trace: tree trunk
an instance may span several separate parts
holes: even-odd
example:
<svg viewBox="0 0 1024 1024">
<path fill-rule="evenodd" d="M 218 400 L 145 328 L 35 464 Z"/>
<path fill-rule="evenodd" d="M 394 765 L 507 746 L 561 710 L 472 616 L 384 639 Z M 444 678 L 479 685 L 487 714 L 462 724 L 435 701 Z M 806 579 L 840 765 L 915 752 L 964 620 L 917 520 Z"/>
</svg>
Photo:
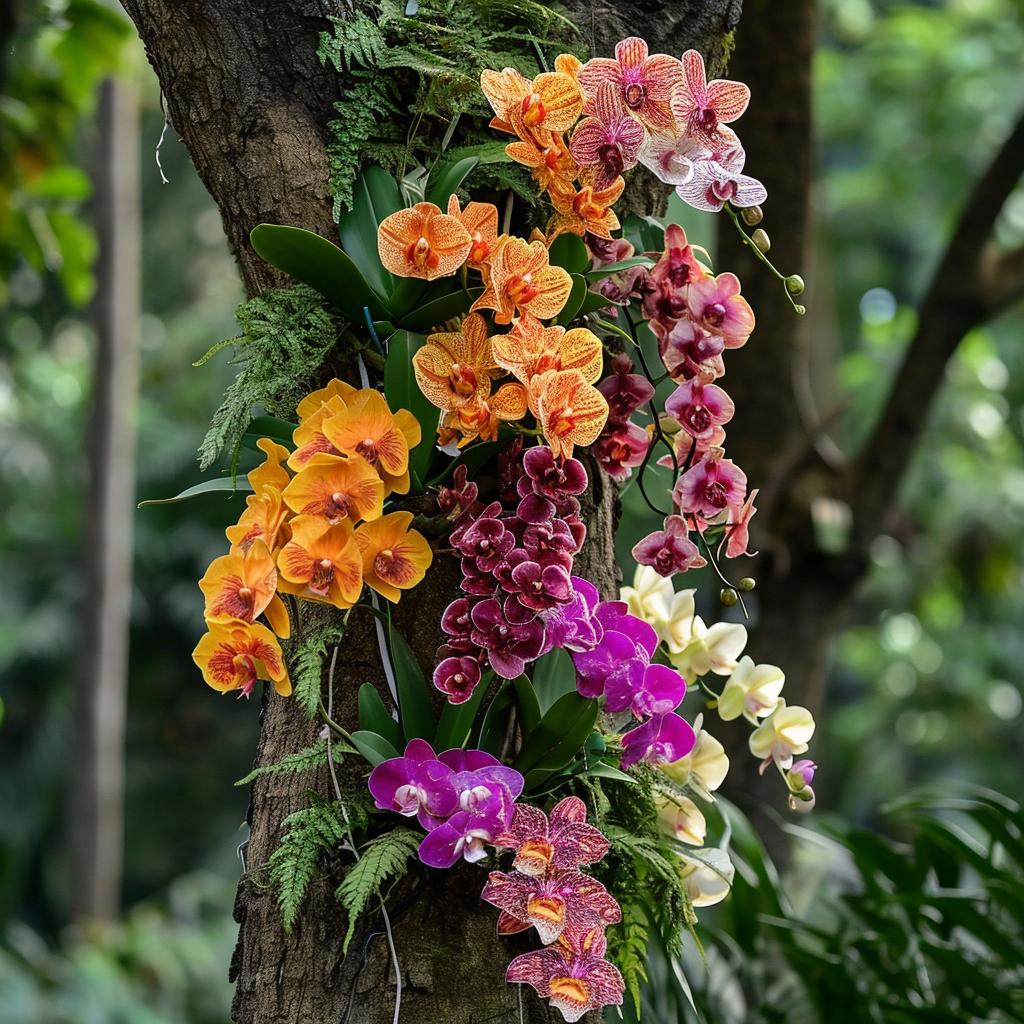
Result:
<svg viewBox="0 0 1024 1024">
<path fill-rule="evenodd" d="M 282 280 L 249 249 L 248 232 L 259 221 L 298 225 L 332 237 L 324 129 L 344 83 L 314 56 L 319 32 L 328 28 L 327 16 L 349 14 L 356 5 L 324 0 L 122 0 L 141 35 L 164 92 L 170 118 L 218 206 L 250 295 Z M 327 878 L 315 881 L 293 935 L 284 934 L 273 893 L 264 885 L 265 865 L 277 842 L 282 818 L 305 804 L 309 777 L 261 777 L 252 788 L 247 872 L 240 883 L 235 908 L 241 931 L 231 970 L 237 985 L 232 1019 L 239 1024 L 308 1024 L 339 1020 L 367 1024 L 393 1020 L 395 987 L 388 952 L 376 922 L 354 942 L 347 959 L 340 955 L 342 917 Z M 525 992 L 521 1014 L 518 987 L 504 985 L 504 968 L 519 948 L 495 936 L 496 911 L 479 901 L 483 872 L 463 868 L 447 872 L 425 872 L 395 902 L 392 917 L 403 980 L 402 1019 L 411 1022 L 543 1022 L 552 1018 L 547 1008 Z M 720 67 L 741 5 L 735 0 L 675 3 L 567 3 L 582 31 L 604 54 L 620 36 L 644 34 L 653 49 L 677 54 L 692 46 L 708 53 L 713 67 Z M 432 665 L 442 611 L 457 589 L 456 565 L 440 558 L 426 580 L 396 608 L 396 623 L 426 669 Z M 334 681 L 336 713 L 344 724 L 355 722 L 357 686 L 366 681 L 384 687 L 371 616 L 361 611 L 352 616 Z M 616 492 L 592 465 L 592 491 L 587 505 L 589 537 L 577 564 L 608 596 L 618 586 L 612 539 Z M 264 701 L 257 763 L 266 765 L 310 742 L 317 731 L 294 702 L 270 697 Z M 330 792 L 325 772 L 315 782 L 319 792 Z"/>
<path fill-rule="evenodd" d="M 120 904 L 123 822 L 124 732 L 132 577 L 132 524 L 134 509 L 135 400 L 138 386 L 137 353 L 140 284 L 138 118 L 137 99 L 132 85 L 108 79 L 102 86 L 99 111 L 100 150 L 96 178 L 96 215 L 100 246 L 95 316 L 97 343 L 93 371 L 93 410 L 88 445 L 90 492 L 86 530 L 88 536 L 85 597 L 82 618 L 82 655 L 76 689 L 70 808 L 70 863 L 73 920 L 114 919 Z"/>
</svg>

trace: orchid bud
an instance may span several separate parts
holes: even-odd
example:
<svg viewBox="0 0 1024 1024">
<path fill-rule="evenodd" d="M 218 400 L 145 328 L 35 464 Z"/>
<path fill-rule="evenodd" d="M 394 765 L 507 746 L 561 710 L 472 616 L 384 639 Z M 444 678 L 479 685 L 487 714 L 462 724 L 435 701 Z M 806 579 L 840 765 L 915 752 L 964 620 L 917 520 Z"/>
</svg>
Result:
<svg viewBox="0 0 1024 1024">
<path fill-rule="evenodd" d="M 788 798 L 788 805 L 790 810 L 799 813 L 808 813 L 814 808 L 816 800 L 814 792 L 810 786 L 807 786 L 797 792 L 791 792 Z"/>
<path fill-rule="evenodd" d="M 672 437 L 681 430 L 681 425 L 676 419 L 670 416 L 664 415 L 659 418 L 659 426 L 663 434 L 667 437 Z"/>
<path fill-rule="evenodd" d="M 739 589 L 745 592 L 752 592 L 756 587 L 756 580 L 751 577 L 744 577 L 739 581 L 738 586 Z"/>
<path fill-rule="evenodd" d="M 692 800 L 684 796 L 658 796 L 656 803 L 659 826 L 664 833 L 680 841 L 693 846 L 702 846 L 706 836 L 706 822 L 703 814 Z"/>
<path fill-rule="evenodd" d="M 723 588 L 720 593 L 720 600 L 723 606 L 730 607 L 736 605 L 738 598 L 737 591 L 730 587 L 731 588 Z"/>
<path fill-rule="evenodd" d="M 741 210 L 741 216 L 744 222 L 747 226 L 754 227 L 761 223 L 763 219 L 763 212 L 760 206 L 755 205 Z"/>
<path fill-rule="evenodd" d="M 802 278 L 796 274 L 791 274 L 785 280 L 785 286 L 790 295 L 797 296 L 802 294 L 805 289 L 805 284 Z"/>
<path fill-rule="evenodd" d="M 761 253 L 766 254 L 770 250 L 771 244 L 768 234 L 763 229 L 759 228 L 751 235 L 751 240 L 753 244 Z"/>
</svg>

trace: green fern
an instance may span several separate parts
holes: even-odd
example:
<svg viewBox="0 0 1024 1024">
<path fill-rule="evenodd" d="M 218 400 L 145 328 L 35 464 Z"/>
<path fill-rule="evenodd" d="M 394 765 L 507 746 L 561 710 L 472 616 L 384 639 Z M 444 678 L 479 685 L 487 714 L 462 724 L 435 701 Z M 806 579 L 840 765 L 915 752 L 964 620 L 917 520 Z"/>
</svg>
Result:
<svg viewBox="0 0 1024 1024">
<path fill-rule="evenodd" d="M 201 469 L 209 468 L 223 452 L 236 452 L 251 419 L 252 409 L 261 405 L 269 414 L 288 419 L 293 415 L 296 404 L 311 389 L 327 354 L 337 340 L 341 324 L 326 308 L 322 296 L 303 284 L 287 289 L 271 289 L 239 306 L 236 315 L 243 333 L 238 337 L 219 342 L 195 365 L 201 365 L 225 346 L 234 346 L 235 353 L 232 361 L 242 367 L 235 380 L 228 388 L 198 453 Z"/>
<path fill-rule="evenodd" d="M 257 767 L 234 784 L 238 786 L 248 785 L 257 778 L 269 775 L 292 774 L 314 770 L 327 764 L 327 745 L 325 739 L 318 739 L 313 745 L 288 755 L 276 763 Z M 357 752 L 351 747 L 341 742 L 332 742 L 332 756 L 335 763 L 340 764 L 343 760 L 345 754 Z"/>
<path fill-rule="evenodd" d="M 296 644 L 289 666 L 294 698 L 305 711 L 307 718 L 312 718 L 317 712 L 321 699 L 323 668 L 329 647 L 339 642 L 345 634 L 345 626 L 341 623 L 328 622 L 316 628 L 306 627 L 310 630 L 306 637 Z"/>
<path fill-rule="evenodd" d="M 429 167 L 438 156 L 453 121 L 458 120 L 461 142 L 494 142 L 494 133 L 486 126 L 491 114 L 478 84 L 482 69 L 513 66 L 531 77 L 547 67 L 555 53 L 577 44 L 576 29 L 568 19 L 536 0 L 421 0 L 414 16 L 406 16 L 405 0 L 379 0 L 371 16 L 361 11 L 351 18 L 332 18 L 332 31 L 321 34 L 318 57 L 346 77 L 345 100 L 335 105 L 338 116 L 329 123 L 330 190 L 335 202 L 335 217 L 352 203 L 352 188 L 361 167 L 372 160 L 401 178 L 405 169 L 418 164 Z M 533 207 L 538 198 L 525 170 L 505 164 L 479 171 L 473 181 L 485 187 L 511 188 Z"/>
<path fill-rule="evenodd" d="M 313 794 L 313 804 L 287 816 L 282 823 L 281 841 L 270 858 L 270 880 L 277 890 L 278 903 L 282 913 L 285 930 L 290 933 L 311 881 L 317 869 L 324 851 L 336 847 L 345 840 L 347 832 L 340 804 L 327 802 Z"/>
<path fill-rule="evenodd" d="M 398 880 L 407 873 L 410 861 L 415 857 L 422 835 L 411 829 L 399 827 L 369 841 L 362 850 L 360 858 L 349 870 L 336 891 L 336 896 L 347 912 L 348 926 L 342 946 L 343 955 L 347 952 L 360 915 L 372 898 L 382 899 L 382 887 L 389 879 Z"/>
</svg>

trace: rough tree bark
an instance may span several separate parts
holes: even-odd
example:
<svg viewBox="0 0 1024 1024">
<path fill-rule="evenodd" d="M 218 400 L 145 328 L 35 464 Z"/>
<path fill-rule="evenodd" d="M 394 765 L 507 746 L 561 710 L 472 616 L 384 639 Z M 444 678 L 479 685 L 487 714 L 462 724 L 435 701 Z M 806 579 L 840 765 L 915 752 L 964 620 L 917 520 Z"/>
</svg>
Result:
<svg viewBox="0 0 1024 1024">
<path fill-rule="evenodd" d="M 250 294 L 282 281 L 248 247 L 248 230 L 261 221 L 298 225 L 332 236 L 323 130 L 342 91 L 337 75 L 320 67 L 315 55 L 318 33 L 327 27 L 327 17 L 372 5 L 320 0 L 124 0 L 161 83 L 171 121 L 221 211 L 226 231 Z M 240 1024 L 300 1024 L 343 1019 L 355 1024 L 392 1020 L 393 988 L 386 945 L 371 932 L 356 941 L 347 960 L 340 958 L 340 917 L 327 882 L 316 883 L 294 935 L 284 935 L 273 895 L 259 882 L 285 815 L 304 805 L 309 780 L 284 776 L 259 779 L 251 792 L 249 868 L 239 887 L 236 909 L 241 931 L 231 973 L 237 982 L 233 1019 Z M 517 992 L 502 982 L 511 949 L 494 936 L 494 914 L 479 901 L 480 873 L 453 871 L 425 876 L 395 913 L 395 936 L 404 979 L 403 1018 L 410 1022 L 516 1021 L 521 1018 Z M 692 46 L 707 54 L 713 70 L 721 70 L 729 34 L 740 17 L 740 0 L 689 0 L 679 3 L 576 1 L 566 4 L 585 36 L 604 52 L 621 36 L 642 33 L 654 49 L 677 54 Z M 398 610 L 397 623 L 426 668 L 432 662 L 440 614 L 457 586 L 453 567 L 442 563 Z M 335 681 L 335 701 L 343 721 L 352 723 L 357 685 L 368 680 L 383 684 L 370 617 L 362 613 L 353 616 Z M 589 539 L 579 565 L 608 594 L 616 587 L 612 535 L 615 507 L 614 490 L 597 474 L 589 503 Z M 257 761 L 264 765 L 312 740 L 314 731 L 293 702 L 271 699 L 264 704 Z M 548 1021 L 548 1011 L 531 998 L 524 1001 L 526 1021 Z M 316 787 L 328 793 L 326 777 Z"/>
<path fill-rule="evenodd" d="M 132 530 L 134 490 L 135 413 L 138 382 L 137 347 L 140 296 L 138 110 L 134 86 L 111 79 L 102 84 L 98 117 L 100 149 L 96 175 L 96 217 L 100 246 L 95 316 L 97 343 L 93 368 L 92 416 L 88 442 L 90 480 L 87 525 L 86 601 L 82 612 L 82 656 L 76 679 L 74 745 L 69 805 L 72 920 L 113 920 L 120 906 L 123 823 L 124 741 L 132 580 Z"/>
</svg>

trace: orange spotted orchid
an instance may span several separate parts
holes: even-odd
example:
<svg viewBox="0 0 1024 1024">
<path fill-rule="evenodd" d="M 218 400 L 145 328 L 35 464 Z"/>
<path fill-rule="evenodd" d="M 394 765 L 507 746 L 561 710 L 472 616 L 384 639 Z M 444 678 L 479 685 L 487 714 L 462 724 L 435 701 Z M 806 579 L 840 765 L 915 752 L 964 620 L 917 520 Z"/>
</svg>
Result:
<svg viewBox="0 0 1024 1024">
<path fill-rule="evenodd" d="M 445 214 L 434 204 L 424 202 L 391 214 L 380 223 L 378 230 L 378 251 L 381 262 L 386 269 L 397 276 L 420 278 L 429 281 L 454 274 L 465 262 L 471 251 L 473 244 L 470 233 L 458 217 Z"/>
<path fill-rule="evenodd" d="M 372 522 L 364 523 L 356 530 L 355 539 L 361 556 L 363 580 L 370 587 L 391 602 L 396 603 L 400 600 L 402 592 L 413 587 L 422 580 L 432 561 L 432 552 L 426 539 L 418 531 L 408 529 L 414 517 L 411 512 L 400 511 L 391 513 Z"/>
<path fill-rule="evenodd" d="M 500 245 L 492 260 L 490 277 L 484 291 L 473 304 L 470 310 L 485 309 L 494 310 L 494 321 L 499 324 L 509 324 L 515 315 L 526 312 L 542 319 L 549 319 L 557 315 L 565 305 L 573 283 L 568 272 L 561 268 L 549 266 L 547 249 L 543 242 L 535 241 L 529 243 L 520 238 L 510 237 Z"/>
<path fill-rule="evenodd" d="M 507 68 L 500 71 L 485 70 L 481 76 L 481 87 L 495 114 L 494 127 L 517 135 L 524 140 L 529 140 L 535 132 L 551 131 L 559 132 L 568 130 L 578 119 L 583 107 L 583 96 L 576 78 L 562 71 L 546 72 L 538 75 L 532 82 L 515 69 Z"/>
<path fill-rule="evenodd" d="M 598 190 L 586 183 L 578 190 L 568 194 L 559 192 L 552 192 L 552 202 L 557 212 L 549 229 L 549 236 L 553 238 L 563 231 L 581 235 L 589 233 L 602 238 L 611 238 L 611 232 L 619 228 L 619 220 L 611 208 L 624 191 L 624 178 L 618 177 L 607 187 Z"/>
<path fill-rule="evenodd" d="M 433 334 L 429 336 L 426 343 L 412 358 L 417 382 L 422 392 L 429 401 L 443 411 L 448 412 L 471 403 L 475 397 L 485 400 L 490 396 L 492 378 L 498 370 L 492 352 L 486 321 L 482 315 L 474 313 L 466 317 L 458 332 Z"/>
<path fill-rule="evenodd" d="M 272 682 L 277 693 L 282 696 L 291 695 L 292 688 L 277 638 L 265 626 L 235 619 L 211 623 L 209 630 L 200 640 L 193 652 L 193 659 L 202 671 L 205 680 L 210 687 L 221 692 L 239 691 L 239 696 L 249 697 L 258 679 L 265 679 Z"/>
<path fill-rule="evenodd" d="M 495 362 L 526 385 L 535 377 L 549 370 L 580 370 L 587 384 L 594 384 L 601 375 L 603 364 L 603 352 L 601 342 L 590 330 L 583 328 L 566 329 L 559 326 L 545 327 L 541 321 L 527 312 L 516 320 L 509 333 L 491 339 Z"/>
<path fill-rule="evenodd" d="M 453 442 L 462 447 L 479 436 L 483 441 L 496 440 L 500 423 L 518 421 L 525 415 L 528 406 L 526 389 L 520 384 L 511 382 L 503 385 L 487 399 L 475 396 L 467 403 L 443 415 L 439 430 L 438 443 L 443 446 Z"/>
<path fill-rule="evenodd" d="M 465 264 L 474 269 L 482 271 L 488 265 L 498 240 L 498 210 L 492 203 L 470 202 L 462 211 L 458 196 L 453 194 L 449 199 L 447 213 L 458 220 L 470 235 L 471 245 Z"/>
<path fill-rule="evenodd" d="M 531 405 L 545 439 L 556 457 L 571 458 L 575 445 L 585 446 L 594 442 L 600 434 L 607 420 L 608 404 L 601 392 L 588 382 L 579 369 L 566 370 L 550 370 L 531 380 L 529 390 Z"/>
</svg>

